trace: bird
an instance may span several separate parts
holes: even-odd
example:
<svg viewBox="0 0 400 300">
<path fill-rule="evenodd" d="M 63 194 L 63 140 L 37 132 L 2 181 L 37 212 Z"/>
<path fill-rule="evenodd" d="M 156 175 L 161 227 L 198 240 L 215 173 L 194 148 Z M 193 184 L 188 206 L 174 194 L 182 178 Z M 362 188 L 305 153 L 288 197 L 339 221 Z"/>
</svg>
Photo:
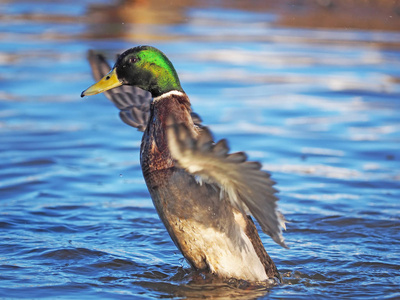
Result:
<svg viewBox="0 0 400 300">
<path fill-rule="evenodd" d="M 88 57 L 94 78 L 97 82 L 82 92 L 81 97 L 104 93 L 120 111 L 120 118 L 127 124 L 143 132 L 140 150 L 140 163 L 145 181 L 154 205 L 171 238 L 192 268 L 206 274 L 213 274 L 216 278 L 244 280 L 248 282 L 280 282 L 281 277 L 275 264 L 265 249 L 253 219 L 257 221 L 263 231 L 282 247 L 288 248 L 282 235 L 282 229 L 286 229 L 284 217 L 277 207 L 277 190 L 273 187 L 275 183 L 259 162 L 248 161 L 247 155 L 243 152 L 229 153 L 230 149 L 225 139 L 215 142 L 210 130 L 193 110 L 188 96 L 183 90 L 177 73 L 171 62 L 163 52 L 153 46 L 138 46 L 129 49 L 119 55 L 113 67 L 109 65 L 102 54 L 89 50 Z"/>
</svg>

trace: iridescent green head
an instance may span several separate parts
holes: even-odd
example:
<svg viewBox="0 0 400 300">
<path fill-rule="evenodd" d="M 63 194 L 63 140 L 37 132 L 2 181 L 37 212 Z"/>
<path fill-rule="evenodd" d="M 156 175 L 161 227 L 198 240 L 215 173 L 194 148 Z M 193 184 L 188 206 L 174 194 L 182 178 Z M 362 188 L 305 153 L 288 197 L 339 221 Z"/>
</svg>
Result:
<svg viewBox="0 0 400 300">
<path fill-rule="evenodd" d="M 172 64 L 166 56 L 159 50 L 150 46 L 139 46 L 128 50 L 119 56 L 112 70 L 101 80 L 83 92 L 81 96 L 92 95 L 103 92 L 112 88 L 122 85 L 127 85 L 136 86 L 150 92 L 154 98 L 170 91 L 177 90 L 183 92 L 178 76 Z"/>
</svg>

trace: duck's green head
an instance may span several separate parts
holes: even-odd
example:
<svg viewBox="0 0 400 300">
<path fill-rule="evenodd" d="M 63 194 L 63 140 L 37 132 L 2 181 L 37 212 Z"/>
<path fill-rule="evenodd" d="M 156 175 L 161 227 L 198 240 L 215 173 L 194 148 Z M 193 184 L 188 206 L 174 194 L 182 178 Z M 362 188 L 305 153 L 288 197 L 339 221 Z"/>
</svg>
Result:
<svg viewBox="0 0 400 300">
<path fill-rule="evenodd" d="M 98 94 L 122 85 L 127 85 L 136 86 L 147 91 L 151 92 L 153 97 L 157 97 L 165 93 L 175 90 L 183 92 L 179 80 L 178 76 L 172 64 L 166 56 L 159 50 L 150 46 L 139 46 L 128 50 L 119 56 L 112 70 L 98 82 L 82 92 L 81 97 Z"/>
</svg>

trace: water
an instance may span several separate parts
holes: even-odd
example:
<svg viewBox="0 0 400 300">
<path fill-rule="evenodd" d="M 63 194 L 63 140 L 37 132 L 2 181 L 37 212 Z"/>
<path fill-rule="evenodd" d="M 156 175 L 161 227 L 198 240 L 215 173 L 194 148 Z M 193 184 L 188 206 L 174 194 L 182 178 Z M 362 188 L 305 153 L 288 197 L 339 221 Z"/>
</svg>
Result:
<svg viewBox="0 0 400 300">
<path fill-rule="evenodd" d="M 317 28 L 303 22 L 290 7 L 270 7 L 264 1 L 252 2 L 247 8 L 222 0 L 218 4 L 183 2 L 176 4 L 146 2 L 114 2 L 91 0 L 71 2 L 61 1 L 47 2 L 1 1 L 0 9 L 0 298 L 120 299 L 134 298 L 291 299 L 342 298 L 391 299 L 400 298 L 400 171 L 400 117 L 400 32 L 387 27 L 399 20 L 394 11 L 391 22 L 378 22 L 380 9 L 371 20 L 372 28 L 337 26 Z M 103 51 L 112 61 L 115 54 L 138 44 L 150 44 L 163 50 L 173 62 L 196 111 L 211 128 L 217 138 L 227 138 L 233 151 L 246 150 L 251 159 L 262 162 L 265 169 L 271 171 L 280 191 L 280 208 L 290 222 L 284 236 L 291 250 L 283 249 L 262 233 L 262 240 L 284 278 L 282 285 L 270 288 L 248 286 L 242 282 L 225 283 L 201 278 L 191 270 L 168 236 L 155 211 L 143 180 L 139 163 L 139 150 L 141 134 L 120 121 L 116 109 L 101 95 L 80 99 L 80 92 L 93 83 L 85 52 L 91 48 Z M 315 8 L 304 7 L 300 13 L 314 12 Z M 284 24 L 297 19 L 301 25 Z"/>
</svg>

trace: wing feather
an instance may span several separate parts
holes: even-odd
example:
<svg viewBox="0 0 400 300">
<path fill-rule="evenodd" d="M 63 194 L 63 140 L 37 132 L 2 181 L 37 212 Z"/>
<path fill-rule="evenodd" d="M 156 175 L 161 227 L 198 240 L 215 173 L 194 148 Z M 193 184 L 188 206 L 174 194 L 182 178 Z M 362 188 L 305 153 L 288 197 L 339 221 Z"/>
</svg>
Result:
<svg viewBox="0 0 400 300">
<path fill-rule="evenodd" d="M 120 115 L 122 121 L 131 126 L 136 128 L 141 131 L 144 131 L 147 125 L 150 114 L 150 105 L 152 98 L 150 93 L 134 86 L 123 85 L 123 86 L 109 90 L 104 93 L 109 100 L 114 103 L 117 108 L 121 110 Z M 94 79 L 97 81 L 106 75 L 111 69 L 104 56 L 89 49 L 88 58 L 91 66 Z"/>
<path fill-rule="evenodd" d="M 240 152 L 229 154 L 229 149 L 226 140 L 221 140 L 214 144 L 211 132 L 204 126 L 196 138 L 192 136 L 189 129 L 184 124 L 176 124 L 173 119 L 167 131 L 169 148 L 173 157 L 179 166 L 194 175 L 200 177 L 202 181 L 218 184 L 221 188 L 228 196 L 232 204 L 243 212 L 252 214 L 259 223 L 264 232 L 271 236 L 274 241 L 280 245 L 287 248 L 282 235 L 281 227 L 284 227 L 284 218 L 282 214 L 277 211 L 277 204 L 278 198 L 274 195 L 277 191 L 273 186 L 275 182 L 270 179 L 270 174 L 261 170 L 261 164 L 257 162 L 247 161 L 247 157 L 244 152 Z"/>
</svg>

